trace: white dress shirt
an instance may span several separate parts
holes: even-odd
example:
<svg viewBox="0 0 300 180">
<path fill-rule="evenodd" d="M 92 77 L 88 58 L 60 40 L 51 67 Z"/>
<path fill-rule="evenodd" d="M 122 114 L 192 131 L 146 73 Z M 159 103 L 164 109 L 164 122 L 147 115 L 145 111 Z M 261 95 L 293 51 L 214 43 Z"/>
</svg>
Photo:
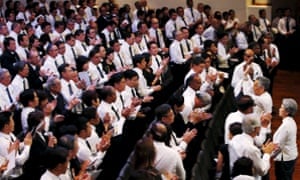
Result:
<svg viewBox="0 0 300 180">
<path fill-rule="evenodd" d="M 28 116 L 31 112 L 35 111 L 35 109 L 31 107 L 24 107 L 21 112 L 21 119 L 22 129 L 24 133 L 26 133 L 28 129 Z"/>
<path fill-rule="evenodd" d="M 70 80 L 68 81 L 62 78 L 61 81 L 61 93 L 68 104 L 71 100 L 77 97 L 78 98 L 80 97 L 82 92 L 81 89 L 78 88 L 73 80 Z M 70 90 L 69 85 L 71 86 L 72 92 L 71 94 Z"/>
<path fill-rule="evenodd" d="M 237 112 L 232 112 L 226 117 L 224 129 L 224 140 L 225 144 L 228 144 L 229 142 L 229 133 L 230 133 L 229 129 L 230 125 L 237 122 L 238 123 L 242 123 L 243 120 L 245 116 L 246 115 L 239 111 L 235 111 Z"/>
<path fill-rule="evenodd" d="M 15 150 L 8 152 L 8 150 L 12 143 L 16 141 L 17 139 L 13 133 L 6 134 L 2 132 L 0 132 L 0 156 L 4 157 L 8 160 L 9 160 L 8 168 L 4 173 L 4 174 L 9 172 L 9 171 L 17 166 L 21 166 L 25 163 L 29 156 L 30 148 L 30 146 L 28 145 L 24 145 L 24 143 L 20 143 L 19 149 L 17 150 L 18 152 Z"/>
<path fill-rule="evenodd" d="M 105 82 L 109 81 L 108 80 L 108 76 L 107 75 L 103 69 L 102 63 L 100 63 L 96 65 L 94 64 L 95 63 L 89 62 L 89 67 L 88 71 L 91 77 L 91 81 L 94 82 L 92 83 L 100 86 L 103 86 Z M 99 66 L 99 68 L 102 73 L 103 77 L 101 75 L 98 69 Z"/>
<path fill-rule="evenodd" d="M 245 77 L 244 71 L 244 67 L 246 64 L 245 60 L 244 62 L 241 63 L 235 67 L 232 78 L 232 82 L 231 83 L 232 87 L 235 87 L 238 83 L 239 81 L 245 79 L 243 78 L 248 78 L 251 79 L 247 73 L 247 76 Z M 259 65 L 253 62 L 249 65 L 252 67 L 253 71 L 253 77 L 254 81 L 257 77 L 263 76 L 262 71 Z"/>
<path fill-rule="evenodd" d="M 286 27 L 287 17 L 284 17 L 280 19 L 278 23 L 278 30 L 280 34 L 285 35 L 286 35 L 287 31 L 288 32 Z M 289 32 L 294 33 L 295 31 L 296 23 L 295 19 L 290 17 L 289 20 Z"/>
<path fill-rule="evenodd" d="M 183 165 L 182 160 L 178 152 L 175 150 L 167 146 L 162 142 L 158 142 L 154 141 L 154 146 L 156 150 L 156 155 L 154 163 L 154 167 L 161 172 L 169 172 L 173 174 L 177 175 L 180 180 L 184 180 L 186 175 L 185 176 L 185 171 Z"/>
<path fill-rule="evenodd" d="M 40 180 L 61 180 L 59 176 L 57 176 L 48 170 L 46 170 L 46 172 L 42 175 Z"/>
<path fill-rule="evenodd" d="M 88 57 L 89 53 L 91 49 L 90 45 L 89 47 L 85 42 L 78 41 L 80 40 L 75 40 L 75 50 L 78 55 L 82 55 Z"/>
<path fill-rule="evenodd" d="M 179 30 L 179 23 L 177 26 L 177 22 L 172 20 L 173 19 L 169 19 L 165 25 L 165 30 L 166 36 L 169 40 L 173 40 L 174 39 L 173 32 L 177 30 Z M 175 28 L 176 25 L 176 30 Z"/>
<path fill-rule="evenodd" d="M 152 57 L 150 57 L 152 61 L 151 67 L 153 71 L 153 73 L 155 73 L 160 69 L 162 65 L 161 62 L 162 64 L 162 59 L 160 55 L 154 55 L 156 56 L 152 55 L 150 56 Z"/>
<path fill-rule="evenodd" d="M 208 28 L 204 30 L 203 35 L 206 39 L 207 40 L 209 40 L 216 41 L 217 37 L 216 36 L 216 31 L 213 26 L 209 26 Z"/>
<path fill-rule="evenodd" d="M 137 68 L 132 69 L 135 71 L 136 71 L 139 77 L 138 82 L 138 91 L 141 96 L 145 96 L 149 95 L 155 91 L 150 87 L 147 84 L 147 82 L 143 74 L 142 70 L 136 67 Z"/>
<path fill-rule="evenodd" d="M 99 115 L 99 117 L 103 120 L 107 113 L 109 113 L 108 114 L 110 118 L 110 123 L 114 129 L 114 136 L 121 135 L 123 132 L 123 127 L 125 122 L 125 118 L 121 115 L 121 109 L 118 109 L 114 104 L 114 103 L 109 104 L 103 100 L 98 107 L 97 111 Z M 114 113 L 112 106 L 117 111 L 115 112 Z M 116 114 L 117 112 L 118 116 Z"/>
<path fill-rule="evenodd" d="M 28 80 L 26 77 L 22 77 L 18 74 L 17 74 L 12 81 L 11 84 L 15 91 L 17 98 L 20 94 L 20 93 L 27 89 L 29 89 L 29 85 Z"/>
<path fill-rule="evenodd" d="M 123 52 L 122 51 L 116 52 L 115 50 L 114 55 L 114 57 L 113 62 L 115 66 L 118 71 L 122 70 L 126 65 L 127 67 L 126 58 Z"/>
<path fill-rule="evenodd" d="M 47 76 L 49 76 L 56 75 L 54 76 L 58 77 L 60 76 L 55 61 L 56 63 L 56 59 L 48 55 L 44 63 L 41 68 L 41 70 L 44 70 L 45 71 Z"/>
<path fill-rule="evenodd" d="M 199 34 L 196 34 L 192 36 L 191 39 L 193 43 L 193 46 L 196 47 L 200 48 L 202 50 L 204 48 L 204 44 L 205 40 L 206 40 L 204 36 Z"/>
<path fill-rule="evenodd" d="M 218 50 L 217 52 L 219 59 L 218 57 L 219 63 L 219 67 L 222 68 L 229 68 L 229 66 L 228 62 L 230 57 L 231 57 L 230 53 L 227 52 L 225 46 L 225 45 L 220 42 L 218 42 L 217 46 Z"/>
<path fill-rule="evenodd" d="M 77 58 L 79 54 L 76 49 L 75 46 L 75 45 L 72 47 L 68 44 L 66 42 L 65 47 L 66 62 L 69 64 L 71 64 L 71 65 L 76 67 L 76 58 Z M 73 48 L 74 51 L 72 51 L 72 48 Z"/>
<path fill-rule="evenodd" d="M 266 175 L 268 172 L 270 168 L 270 155 L 265 153 L 262 157 L 262 155 L 261 151 L 254 144 L 254 140 L 250 135 L 243 133 L 233 137 L 233 138 L 229 143 L 229 149 L 228 147 L 230 158 L 230 166 L 232 170 L 233 164 L 238 158 L 245 156 L 244 157 L 250 158 L 253 162 L 254 174 L 256 178 L 256 179 L 260 179 L 260 176 Z"/>
<path fill-rule="evenodd" d="M 193 8 L 188 8 L 188 7 L 184 9 L 184 15 L 186 18 L 188 24 L 191 24 L 196 22 L 200 17 L 199 11 L 197 11 L 197 10 Z"/>
<path fill-rule="evenodd" d="M 27 59 L 27 53 L 29 53 L 29 52 L 28 48 L 23 48 L 25 47 L 18 46 L 16 49 L 16 53 L 17 53 L 21 61 L 25 61 L 26 63 Z"/>
<path fill-rule="evenodd" d="M 260 26 L 258 26 L 251 24 L 250 28 L 253 36 L 253 40 L 256 42 L 260 39 L 263 34 L 259 27 Z"/>
<path fill-rule="evenodd" d="M 128 43 L 124 41 L 121 46 L 120 53 L 121 51 L 122 56 L 124 56 L 126 65 L 131 66 L 132 68 L 133 64 L 132 57 L 133 56 L 137 54 L 135 54 L 136 52 L 136 51 L 133 46 L 128 44 Z M 131 52 L 130 54 L 130 50 L 131 48 Z M 132 56 L 131 55 L 132 53 Z"/>
<path fill-rule="evenodd" d="M 78 142 L 79 148 L 77 154 L 77 156 L 80 162 L 81 162 L 89 160 L 91 166 L 93 163 L 93 167 L 96 168 L 101 164 L 104 156 L 105 156 L 105 152 L 97 151 L 99 152 L 92 152 L 89 148 L 87 144 L 86 139 L 84 139 L 80 137 L 78 137 Z"/>
<path fill-rule="evenodd" d="M 1 111 L 2 111 L 8 108 L 13 104 L 16 103 L 17 92 L 16 94 L 15 90 L 17 90 L 13 88 L 12 85 L 6 86 L 4 86 L 4 85 L 0 83 L 0 95 L 1 93 L 0 100 L 0 105 Z M 7 91 L 7 87 L 10 94 L 12 102 L 11 102 Z"/>
<path fill-rule="evenodd" d="M 281 150 L 281 153 L 280 153 L 276 156 L 274 160 L 277 161 L 289 161 L 294 160 L 296 159 L 298 155 L 297 142 L 297 125 L 295 121 L 292 117 L 287 117 L 282 120 L 282 123 L 279 127 L 274 134 L 273 139 L 273 143 L 278 144 Z"/>
<path fill-rule="evenodd" d="M 149 35 L 151 39 L 155 39 L 157 44 L 159 48 L 164 48 L 166 47 L 164 39 L 162 32 L 159 28 L 157 29 L 155 29 L 151 27 L 148 31 L 149 31 Z M 157 34 L 156 32 L 157 30 Z"/>
<path fill-rule="evenodd" d="M 174 40 L 170 46 L 169 50 L 170 54 L 170 61 L 175 63 L 176 64 L 181 64 L 185 63 L 187 59 L 184 58 L 184 52 L 183 45 L 180 45 L 182 43 L 176 40 Z M 181 51 L 181 46 L 182 46 L 182 50 Z"/>
<path fill-rule="evenodd" d="M 248 42 L 245 34 L 243 33 L 245 32 L 239 31 L 238 31 L 235 38 L 236 42 L 238 48 L 244 50 L 248 48 Z"/>
<path fill-rule="evenodd" d="M 271 58 L 271 62 L 275 62 L 279 63 L 280 62 L 280 58 L 279 51 L 277 45 L 276 45 L 272 43 L 270 44 L 268 49 L 264 49 L 263 52 L 263 54 L 266 60 L 266 58 Z"/>
<path fill-rule="evenodd" d="M 259 18 L 259 22 L 261 31 L 265 33 L 267 33 L 269 30 L 269 26 L 271 25 L 270 21 L 266 18 Z"/>
<path fill-rule="evenodd" d="M 106 47 L 110 47 L 110 41 L 115 39 L 114 33 L 109 31 L 106 27 L 105 29 L 102 30 L 102 34 L 103 34 L 106 40 Z"/>
</svg>

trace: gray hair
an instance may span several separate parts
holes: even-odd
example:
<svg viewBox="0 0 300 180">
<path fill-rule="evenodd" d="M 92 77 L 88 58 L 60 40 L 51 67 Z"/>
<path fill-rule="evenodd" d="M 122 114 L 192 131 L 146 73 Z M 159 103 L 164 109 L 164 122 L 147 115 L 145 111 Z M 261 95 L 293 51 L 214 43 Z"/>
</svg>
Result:
<svg viewBox="0 0 300 180">
<path fill-rule="evenodd" d="M 298 108 L 298 104 L 297 103 L 294 99 L 290 98 L 284 98 L 282 101 L 282 105 L 287 113 L 288 113 L 288 115 L 293 117 L 296 113 Z"/>
<path fill-rule="evenodd" d="M 242 124 L 242 128 L 244 133 L 249 134 L 253 133 L 257 127 L 261 127 L 260 119 L 256 116 L 252 115 L 248 115 L 244 117 Z"/>
<path fill-rule="evenodd" d="M 4 77 L 5 73 L 10 72 L 5 68 L 0 68 L 0 81 L 2 81 Z"/>
<path fill-rule="evenodd" d="M 52 87 L 56 85 L 56 80 L 60 78 L 53 76 L 52 76 L 50 77 L 49 77 L 46 83 L 46 87 L 49 91 L 51 88 Z"/>
<path fill-rule="evenodd" d="M 209 105 L 211 104 L 212 98 L 208 93 L 204 92 L 198 92 L 200 93 L 196 93 L 196 97 L 200 99 L 204 106 Z"/>
<path fill-rule="evenodd" d="M 256 79 L 261 87 L 263 87 L 266 92 L 268 90 L 270 86 L 270 82 L 269 78 L 262 76 L 258 77 L 256 78 L 258 79 Z"/>
</svg>

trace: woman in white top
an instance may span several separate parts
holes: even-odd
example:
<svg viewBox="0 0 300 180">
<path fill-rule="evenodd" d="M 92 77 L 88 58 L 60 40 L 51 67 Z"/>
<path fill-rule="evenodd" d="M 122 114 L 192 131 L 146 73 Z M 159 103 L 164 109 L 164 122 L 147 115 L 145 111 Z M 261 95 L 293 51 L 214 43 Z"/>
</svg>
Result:
<svg viewBox="0 0 300 180">
<path fill-rule="evenodd" d="M 294 99 L 290 98 L 283 98 L 281 106 L 279 110 L 279 116 L 283 119 L 281 124 L 275 133 L 273 139 L 273 143 L 278 144 L 280 151 L 274 159 L 275 161 L 275 174 L 277 180 L 292 180 L 296 160 L 298 155 L 297 144 L 296 139 L 297 141 L 297 125 L 294 119 L 294 117 L 297 111 L 298 107 L 297 103 Z"/>
</svg>

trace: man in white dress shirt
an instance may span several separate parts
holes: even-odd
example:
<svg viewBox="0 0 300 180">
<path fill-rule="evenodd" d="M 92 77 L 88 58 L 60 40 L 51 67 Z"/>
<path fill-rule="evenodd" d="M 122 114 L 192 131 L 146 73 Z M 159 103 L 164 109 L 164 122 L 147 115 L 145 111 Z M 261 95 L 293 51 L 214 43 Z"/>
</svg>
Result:
<svg viewBox="0 0 300 180">
<path fill-rule="evenodd" d="M 176 8 L 177 16 L 177 17 L 176 21 L 179 26 L 179 30 L 180 29 L 183 27 L 189 28 L 190 22 L 188 22 L 186 17 L 185 16 L 183 7 L 180 6 Z"/>
<path fill-rule="evenodd" d="M 154 92 L 162 90 L 160 85 L 151 86 L 151 87 L 148 86 L 145 78 L 143 74 L 143 71 L 146 67 L 146 61 L 144 56 L 142 55 L 138 55 L 134 56 L 133 60 L 135 68 L 132 70 L 136 71 L 139 77 L 138 92 L 141 96 L 146 96 L 152 94 Z"/>
<path fill-rule="evenodd" d="M 193 0 L 187 0 L 186 3 L 187 7 L 184 10 L 184 15 L 186 18 L 189 25 L 189 26 L 193 25 L 199 20 L 200 16 L 199 11 L 198 13 L 197 9 L 193 8 L 194 5 Z"/>
<path fill-rule="evenodd" d="M 29 66 L 26 62 L 22 61 L 15 63 L 14 67 L 15 67 L 17 73 L 13 80 L 12 80 L 11 84 L 15 91 L 17 98 L 21 92 L 25 90 L 30 88 L 29 85 L 28 79 L 27 78 L 29 74 Z"/>
<path fill-rule="evenodd" d="M 121 51 L 121 46 L 118 40 L 112 40 L 114 41 L 110 41 L 110 45 L 113 49 L 114 53 L 113 51 L 114 56 L 113 63 L 115 66 L 118 72 L 119 71 L 126 70 L 128 68 L 125 57 L 125 53 Z"/>
<path fill-rule="evenodd" d="M 104 70 L 103 71 L 103 67 L 102 63 L 104 58 L 106 54 L 106 51 L 103 45 L 102 45 L 98 47 L 100 48 L 94 48 L 90 51 L 89 56 L 90 59 L 88 71 L 91 78 L 92 84 L 93 84 L 99 87 L 103 86 L 108 80 L 111 74 L 106 74 Z"/>
<path fill-rule="evenodd" d="M 278 30 L 280 34 L 284 36 L 288 36 L 292 35 L 295 31 L 296 23 L 295 19 L 291 17 L 291 9 L 287 8 L 284 12 L 284 17 L 281 18 L 278 23 Z"/>
<path fill-rule="evenodd" d="M 235 67 L 232 78 L 231 85 L 234 89 L 234 95 L 237 96 L 238 96 L 241 90 L 241 89 L 246 90 L 248 86 L 249 87 L 252 87 L 253 81 L 254 80 L 258 77 L 263 76 L 262 71 L 259 65 L 253 62 L 254 54 L 253 50 L 249 49 L 246 49 L 244 53 L 244 61 Z"/>
<path fill-rule="evenodd" d="M 22 169 L 19 168 L 25 163 L 29 156 L 30 149 L 32 142 L 32 138 L 31 133 L 28 133 L 25 137 L 23 142 L 20 142 L 13 133 L 15 124 L 14 122 L 13 115 L 11 112 L 1 112 L 0 115 L 0 156 L 6 158 L 8 161 L 8 168 L 5 170 L 3 175 L 9 177 L 10 175 L 14 175 L 13 172 L 15 172 L 22 173 Z M 18 176 L 22 174 L 14 174 Z"/>
<path fill-rule="evenodd" d="M 43 180 L 61 180 L 60 175 L 61 175 L 65 174 L 68 168 L 69 164 L 69 151 L 65 148 L 58 146 L 54 148 L 48 148 L 45 153 L 45 164 L 47 169 L 41 177 L 40 179 Z"/>
<path fill-rule="evenodd" d="M 27 61 L 27 60 L 29 53 L 29 39 L 27 35 L 25 34 L 19 34 L 18 37 L 18 43 L 19 45 L 16 50 L 17 53 L 20 58 L 21 61 Z"/>
<path fill-rule="evenodd" d="M 88 57 L 89 52 L 91 48 L 91 47 L 86 44 L 85 39 L 86 39 L 85 32 L 82 30 L 80 29 L 75 31 L 75 48 L 76 52 L 78 55 L 82 55 Z"/>
<path fill-rule="evenodd" d="M 165 44 L 164 35 L 162 33 L 161 29 L 159 27 L 159 20 L 156 18 L 152 18 L 151 21 L 151 27 L 149 29 L 149 34 L 150 38 L 154 40 L 157 44 L 161 51 L 166 52 L 168 51 L 168 49 Z"/>
<path fill-rule="evenodd" d="M 1 92 L 0 101 L 0 105 L 1 111 L 5 111 L 10 109 L 16 102 L 16 96 L 15 89 L 12 87 L 11 82 L 11 76 L 8 70 L 4 68 L 1 68 L 0 71 L 0 94 Z"/>
<path fill-rule="evenodd" d="M 89 166 L 93 169 L 97 169 L 102 162 L 103 157 L 105 156 L 105 152 L 106 150 L 109 146 L 109 144 L 104 145 L 106 146 L 99 145 L 95 152 L 92 150 L 94 149 L 88 140 L 92 133 L 92 127 L 89 121 L 86 117 L 78 117 L 75 123 L 77 128 L 78 142 L 79 148 L 77 154 L 77 156 L 80 162 L 88 161 L 90 162 Z"/>
<path fill-rule="evenodd" d="M 136 48 L 134 44 L 135 44 L 135 35 L 132 33 L 126 33 L 124 39 L 125 37 L 125 42 L 122 42 L 121 50 L 122 54 L 125 58 L 125 62 L 127 66 L 132 67 L 133 67 L 133 63 L 132 59 L 134 55 L 141 54 L 141 52 Z"/>
<path fill-rule="evenodd" d="M 204 47 L 204 43 L 206 39 L 204 38 L 203 34 L 204 30 L 204 26 L 200 23 L 197 23 L 195 26 L 195 33 L 191 38 L 192 41 L 194 46 L 195 47 L 199 48 L 200 52 L 201 53 Z"/>
<path fill-rule="evenodd" d="M 65 37 L 66 45 L 65 43 L 66 50 L 65 54 L 66 56 L 66 63 L 68 63 L 72 65 L 74 67 L 76 67 L 76 58 L 78 57 L 79 53 L 78 53 L 76 48 L 75 45 L 76 42 L 75 37 L 73 34 L 67 34 Z"/>
<path fill-rule="evenodd" d="M 250 25 L 250 29 L 252 33 L 252 39 L 255 43 L 256 42 L 260 39 L 263 34 L 263 33 L 260 28 L 259 25 L 259 20 L 254 16 L 256 15 L 249 15 L 248 20 Z"/>
<path fill-rule="evenodd" d="M 72 79 L 73 70 L 70 64 L 61 64 L 63 65 L 59 66 L 59 71 L 61 78 L 61 93 L 68 104 L 74 103 L 74 101 L 75 99 L 77 103 L 78 105 L 78 100 L 81 95 L 82 91 L 82 90 L 77 87 L 77 85 Z"/>
<path fill-rule="evenodd" d="M 270 168 L 270 155 L 275 148 L 275 146 L 273 143 L 269 143 L 264 146 L 263 146 L 262 150 L 263 154 L 262 154 L 260 149 L 256 146 L 254 144 L 254 139 L 259 133 L 261 125 L 260 120 L 254 117 L 245 117 L 242 122 L 242 125 L 243 133 L 238 135 L 234 136 L 230 142 L 228 147 L 230 158 L 230 165 L 231 169 L 232 169 L 234 162 L 239 158 L 244 156 L 249 158 L 253 161 L 254 175 L 257 180 L 261 179 L 261 176 L 266 175 L 268 172 Z"/>
<path fill-rule="evenodd" d="M 101 90 L 102 97 L 103 99 L 98 107 L 97 111 L 104 124 L 104 126 L 112 127 L 113 129 L 113 136 L 118 136 L 122 134 L 123 134 L 123 127 L 126 119 L 125 118 L 121 113 L 122 109 L 117 108 L 115 104 L 117 98 L 116 94 L 116 90 L 113 87 L 109 86 L 104 86 Z"/>
<path fill-rule="evenodd" d="M 267 33 L 271 31 L 271 22 L 267 19 L 266 14 L 266 10 L 264 9 L 260 9 L 259 12 L 259 22 L 260 28 L 263 33 Z"/>
<path fill-rule="evenodd" d="M 166 37 L 171 43 L 175 38 L 175 37 L 173 33 L 174 31 L 178 31 L 180 28 L 178 24 L 177 26 L 177 20 L 176 22 L 177 16 L 177 14 L 175 9 L 170 9 L 169 12 L 169 16 L 170 18 L 165 25 L 165 29 Z"/>
<path fill-rule="evenodd" d="M 111 21 L 109 21 L 106 25 L 106 26 L 102 31 L 101 33 L 104 41 L 105 43 L 105 45 L 107 48 L 110 47 L 110 41 L 115 40 L 116 38 L 114 32 L 115 26 L 116 26 L 115 22 Z"/>
<path fill-rule="evenodd" d="M 54 76 L 59 77 L 58 67 L 58 63 L 56 59 L 56 58 L 58 54 L 58 50 L 57 46 L 53 44 L 49 44 L 49 46 L 47 48 L 47 52 L 48 56 L 47 56 L 45 61 L 41 68 L 42 71 L 44 71 L 46 76 Z"/>
<path fill-rule="evenodd" d="M 165 141 L 167 137 L 167 127 L 163 124 L 159 122 L 151 124 L 150 133 L 152 136 L 154 141 L 153 141 L 156 152 L 156 155 L 154 163 L 154 167 L 161 172 L 168 172 L 178 176 L 178 178 L 182 180 L 186 178 L 186 173 L 183 166 L 182 160 L 178 152 L 165 144 Z"/>
</svg>

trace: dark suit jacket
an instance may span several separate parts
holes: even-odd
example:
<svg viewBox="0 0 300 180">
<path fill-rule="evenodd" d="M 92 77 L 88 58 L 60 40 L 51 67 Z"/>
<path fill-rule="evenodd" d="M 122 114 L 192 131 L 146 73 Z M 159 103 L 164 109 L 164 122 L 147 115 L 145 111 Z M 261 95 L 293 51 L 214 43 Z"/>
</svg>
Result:
<svg viewBox="0 0 300 180">
<path fill-rule="evenodd" d="M 32 66 L 29 63 L 29 74 L 27 78 L 29 83 L 30 88 L 37 89 L 41 89 L 42 91 L 43 87 L 44 80 L 42 80 L 38 77 L 40 77 L 39 72 L 40 68 L 38 67 L 37 66 L 35 70 L 34 70 Z"/>
<path fill-rule="evenodd" d="M 57 100 L 57 104 L 53 112 L 55 114 L 60 114 L 65 115 L 66 113 L 66 109 L 65 107 L 66 103 L 62 95 L 63 94 L 58 94 L 56 100 Z M 53 101 L 54 99 L 55 101 L 55 97 L 50 93 L 51 92 L 47 90 L 46 93 L 47 93 L 49 102 Z"/>
<path fill-rule="evenodd" d="M 13 78 L 16 74 L 16 72 L 14 68 L 14 63 L 18 62 L 19 60 L 20 62 L 20 59 L 17 53 L 15 52 L 10 51 L 8 50 L 4 50 L 3 54 L 0 57 L 0 61 L 2 69 L 3 68 L 9 69 L 8 70 L 12 76 Z"/>
</svg>

